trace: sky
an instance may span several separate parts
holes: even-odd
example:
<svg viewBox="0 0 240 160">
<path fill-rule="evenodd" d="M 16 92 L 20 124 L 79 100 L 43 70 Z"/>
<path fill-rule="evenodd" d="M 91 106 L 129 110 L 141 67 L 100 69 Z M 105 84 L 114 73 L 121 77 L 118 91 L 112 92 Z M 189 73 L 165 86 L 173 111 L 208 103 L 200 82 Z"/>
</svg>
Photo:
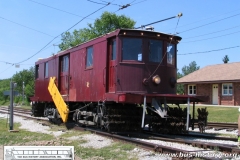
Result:
<svg viewBox="0 0 240 160">
<path fill-rule="evenodd" d="M 85 28 L 89 23 L 93 24 L 95 19 L 100 17 L 102 13 L 106 11 L 126 16 L 136 21 L 136 27 L 158 21 L 175 16 L 182 12 L 183 16 L 179 18 L 175 18 L 159 23 L 153 24 L 154 31 L 172 34 L 176 34 L 183 39 L 178 45 L 177 60 L 177 67 L 181 73 L 182 66 L 187 66 L 194 60 L 201 69 L 208 65 L 223 64 L 222 58 L 227 54 L 229 58 L 229 63 L 240 62 L 240 0 L 184 0 L 180 1 L 174 0 L 163 1 L 163 0 L 75 0 L 68 1 L 64 0 L 0 0 L 0 79 L 10 78 L 16 73 L 34 66 L 35 62 L 40 58 L 46 58 L 60 51 L 57 45 L 61 43 L 61 34 L 68 30 L 71 32 L 75 29 Z M 127 4 L 131 4 L 127 8 L 119 9 Z M 106 5 L 109 1 L 110 5 Z"/>
</svg>

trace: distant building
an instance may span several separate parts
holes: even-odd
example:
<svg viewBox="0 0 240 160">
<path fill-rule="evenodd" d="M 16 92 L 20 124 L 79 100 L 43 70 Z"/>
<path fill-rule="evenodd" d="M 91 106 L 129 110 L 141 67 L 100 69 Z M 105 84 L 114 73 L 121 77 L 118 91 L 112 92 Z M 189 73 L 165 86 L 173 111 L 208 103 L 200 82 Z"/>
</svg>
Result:
<svg viewBox="0 0 240 160">
<path fill-rule="evenodd" d="M 203 103 L 207 104 L 224 105 L 240 106 L 240 62 L 236 62 L 234 63 L 230 63 L 213 65 L 207 66 L 192 73 L 177 80 L 178 85 L 179 84 L 184 84 L 184 93 L 190 95 L 200 95 L 209 96 L 209 101 Z"/>
</svg>

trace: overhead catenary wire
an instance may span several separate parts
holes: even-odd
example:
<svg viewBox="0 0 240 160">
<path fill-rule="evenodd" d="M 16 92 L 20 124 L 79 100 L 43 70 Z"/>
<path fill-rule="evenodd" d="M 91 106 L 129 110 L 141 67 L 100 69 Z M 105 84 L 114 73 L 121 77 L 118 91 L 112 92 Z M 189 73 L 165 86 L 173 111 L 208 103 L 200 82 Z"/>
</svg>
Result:
<svg viewBox="0 0 240 160">
<path fill-rule="evenodd" d="M 234 47 L 229 47 L 218 49 L 211 50 L 199 52 L 192 52 L 188 53 L 176 54 L 179 55 L 185 55 L 196 54 L 205 53 L 214 52 L 218 51 L 231 49 L 240 47 L 240 46 L 232 46 Z"/>
<path fill-rule="evenodd" d="M 15 24 L 23 27 L 37 32 L 48 36 L 50 37 L 54 37 L 53 36 L 38 30 L 32 28 L 27 26 L 13 21 L 6 18 L 0 16 L 0 18 L 4 20 Z"/>
<path fill-rule="evenodd" d="M 198 40 L 191 41 L 181 42 L 182 43 L 189 43 L 194 42 L 203 41 L 211 39 L 220 38 L 218 37 L 223 37 L 234 34 L 239 33 L 240 31 L 236 31 L 238 32 L 235 32 L 227 34 L 214 37 L 207 38 Z"/>
<path fill-rule="evenodd" d="M 238 10 L 236 10 L 228 12 L 213 16 L 202 19 L 197 21 L 186 24 L 184 24 L 177 27 L 179 28 L 184 27 L 190 25 L 203 21 L 213 18 L 224 15 L 230 13 L 235 12 L 240 10 L 239 8 Z M 171 28 L 168 30 L 173 29 L 175 28 Z"/>
<path fill-rule="evenodd" d="M 113 12 L 115 13 L 119 11 L 129 7 L 140 3 L 145 1 L 147 0 L 139 1 L 141 2 L 137 2 L 133 4 L 132 3 L 136 0 L 133 0 L 133 1 L 124 5 L 120 5 L 116 4 L 113 5 L 118 5 L 120 7 L 117 11 Z"/>
<path fill-rule="evenodd" d="M 39 53 L 44 49 L 57 38 L 63 34 L 64 33 L 70 30 L 81 22 L 88 17 L 92 15 L 102 9 L 108 6 L 110 3 L 109 3 L 104 6 L 96 10 L 88 15 L 84 17 L 79 21 L 68 29 L 55 37 L 51 40 L 43 47 L 37 52 L 31 56 L 24 60 L 19 62 L 13 64 L 20 64 L 28 60 L 33 57 Z"/>
<path fill-rule="evenodd" d="M 73 13 L 60 9 L 47 5 L 39 2 L 37 2 L 33 0 L 27 0 L 29 1 L 37 4 L 40 5 L 50 8 L 55 10 L 69 14 L 75 16 L 83 18 L 85 16 L 76 15 L 78 14 Z M 90 19 L 92 18 L 87 18 Z"/>
<path fill-rule="evenodd" d="M 106 5 L 106 2 L 105 4 L 94 1 L 90 0 L 86 0 L 93 3 L 102 5 Z"/>
<path fill-rule="evenodd" d="M 184 37 L 184 41 L 186 39 L 189 39 L 199 37 L 208 35 L 217 33 L 221 32 L 232 29 L 239 27 L 240 27 L 240 25 L 236 26 L 233 27 L 229 28 L 228 28 L 221 30 L 220 30 L 213 32 L 200 35 L 189 37 Z"/>
<path fill-rule="evenodd" d="M 205 26 L 213 24 L 227 19 L 238 16 L 240 15 L 240 13 L 233 15 L 219 20 L 215 21 L 202 25 L 196 27 L 186 30 L 178 32 L 177 34 L 179 34 L 194 30 L 202 27 L 206 27 Z"/>
</svg>

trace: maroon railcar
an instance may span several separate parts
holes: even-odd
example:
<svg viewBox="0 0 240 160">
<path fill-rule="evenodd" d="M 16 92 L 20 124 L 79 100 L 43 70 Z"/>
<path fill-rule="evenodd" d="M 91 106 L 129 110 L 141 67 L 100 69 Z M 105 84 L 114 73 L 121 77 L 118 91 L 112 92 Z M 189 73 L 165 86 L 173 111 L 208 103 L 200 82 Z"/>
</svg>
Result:
<svg viewBox="0 0 240 160">
<path fill-rule="evenodd" d="M 182 37 L 152 31 L 142 30 L 119 29 L 112 32 L 69 49 L 61 52 L 48 58 L 37 60 L 36 65 L 35 95 L 31 99 L 33 102 L 33 115 L 43 115 L 48 117 L 52 120 L 56 120 L 60 118 L 58 111 L 48 90 L 49 80 L 50 77 L 56 77 L 55 83 L 71 114 L 69 117 L 80 123 L 87 125 L 96 125 L 111 130 L 137 130 L 147 124 L 153 128 L 158 128 L 162 126 L 158 121 L 171 116 L 167 103 L 175 103 L 177 104 L 186 102 L 189 97 L 194 101 L 199 100 L 195 97 L 183 96 L 176 95 L 177 45 Z M 147 114 L 145 118 L 145 110 L 147 110 Z"/>
</svg>

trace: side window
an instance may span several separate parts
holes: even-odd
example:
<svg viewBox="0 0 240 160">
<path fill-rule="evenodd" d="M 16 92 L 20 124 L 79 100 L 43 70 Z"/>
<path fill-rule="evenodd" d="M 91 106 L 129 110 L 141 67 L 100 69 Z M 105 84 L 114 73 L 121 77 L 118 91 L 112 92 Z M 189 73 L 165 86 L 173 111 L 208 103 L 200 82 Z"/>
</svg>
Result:
<svg viewBox="0 0 240 160">
<path fill-rule="evenodd" d="M 177 45 L 168 43 L 167 46 L 167 63 L 173 65 L 175 65 L 175 58 L 176 50 L 176 46 Z"/>
<path fill-rule="evenodd" d="M 93 65 L 93 46 L 89 47 L 87 49 L 86 63 L 86 68 L 92 67 Z"/>
<path fill-rule="evenodd" d="M 64 57 L 63 55 L 62 66 L 61 71 L 64 72 L 68 72 L 69 68 L 69 55 L 65 55 Z"/>
<path fill-rule="evenodd" d="M 122 43 L 122 60 L 131 60 L 142 61 L 142 39 L 134 38 L 123 38 Z"/>
<path fill-rule="evenodd" d="M 162 41 L 156 40 L 150 40 L 149 43 L 149 52 L 148 50 L 149 54 L 149 61 L 152 62 L 161 62 L 162 58 L 162 48 L 163 44 Z"/>
<path fill-rule="evenodd" d="M 38 79 L 39 77 L 39 65 L 36 65 L 35 68 L 35 79 Z"/>
<path fill-rule="evenodd" d="M 188 95 L 196 95 L 196 85 L 188 85 Z"/>
<path fill-rule="evenodd" d="M 112 43 L 112 54 L 111 52 L 112 56 L 111 54 L 111 60 L 116 60 L 116 40 L 113 40 Z"/>
<path fill-rule="evenodd" d="M 48 78 L 48 69 L 49 71 L 48 66 L 48 62 L 45 62 L 45 66 L 44 75 L 45 78 Z"/>
</svg>

